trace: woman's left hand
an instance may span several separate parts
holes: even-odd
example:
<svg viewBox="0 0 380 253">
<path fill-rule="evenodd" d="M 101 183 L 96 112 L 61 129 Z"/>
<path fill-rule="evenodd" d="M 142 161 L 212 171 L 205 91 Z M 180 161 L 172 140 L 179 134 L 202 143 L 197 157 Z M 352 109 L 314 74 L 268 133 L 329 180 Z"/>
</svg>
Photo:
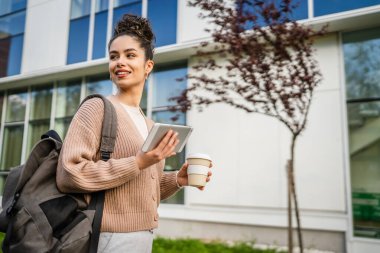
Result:
<svg viewBox="0 0 380 253">
<path fill-rule="evenodd" d="M 177 176 L 177 181 L 180 186 L 188 186 L 188 177 L 187 172 L 188 164 L 186 161 L 182 166 L 180 170 L 178 171 Z M 212 175 L 212 173 L 210 169 L 209 171 L 206 180 L 206 182 L 209 182 Z M 200 186 L 202 187 L 197 187 L 198 189 L 203 190 L 204 190 L 205 186 Z M 212 164 L 211 162 L 209 168 L 212 168 Z"/>
</svg>

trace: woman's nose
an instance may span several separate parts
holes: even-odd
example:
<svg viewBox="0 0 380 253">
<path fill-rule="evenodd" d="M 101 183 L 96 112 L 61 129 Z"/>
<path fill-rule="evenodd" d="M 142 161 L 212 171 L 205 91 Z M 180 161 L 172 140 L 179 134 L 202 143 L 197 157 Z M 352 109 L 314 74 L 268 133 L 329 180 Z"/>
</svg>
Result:
<svg viewBox="0 0 380 253">
<path fill-rule="evenodd" d="M 118 67 L 121 66 L 125 66 L 125 59 L 123 57 L 119 57 L 117 61 L 117 65 Z"/>
</svg>

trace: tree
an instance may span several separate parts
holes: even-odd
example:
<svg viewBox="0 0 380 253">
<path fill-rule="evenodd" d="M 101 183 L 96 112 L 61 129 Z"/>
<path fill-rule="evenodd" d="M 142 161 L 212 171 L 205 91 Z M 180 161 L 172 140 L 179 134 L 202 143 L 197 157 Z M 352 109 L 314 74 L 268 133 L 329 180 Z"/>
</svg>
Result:
<svg viewBox="0 0 380 253">
<path fill-rule="evenodd" d="M 190 109 L 195 105 L 201 108 L 214 103 L 224 103 L 251 113 L 260 113 L 277 119 L 285 125 L 292 135 L 290 149 L 290 156 L 287 167 L 288 183 L 288 240 L 289 252 L 293 251 L 292 226 L 292 204 L 294 204 L 297 223 L 297 232 L 300 249 L 303 253 L 303 246 L 299 211 L 294 176 L 295 143 L 297 139 L 305 128 L 314 89 L 320 82 L 322 77 L 316 61 L 313 57 L 313 38 L 324 33 L 325 28 L 316 31 L 291 19 L 292 13 L 297 6 L 290 0 L 265 1 L 259 0 L 239 0 L 233 1 L 211 0 L 190 0 L 188 5 L 202 9 L 201 18 L 206 18 L 213 24 L 214 28 L 210 30 L 212 41 L 204 42 L 196 54 L 201 59 L 194 68 L 194 73 L 186 77 L 195 81 L 180 96 L 173 98 L 184 112 Z M 225 75 L 216 77 L 204 74 L 205 70 L 209 73 L 218 69 L 224 71 Z M 227 60 L 222 64 L 215 59 L 217 55 Z"/>
</svg>

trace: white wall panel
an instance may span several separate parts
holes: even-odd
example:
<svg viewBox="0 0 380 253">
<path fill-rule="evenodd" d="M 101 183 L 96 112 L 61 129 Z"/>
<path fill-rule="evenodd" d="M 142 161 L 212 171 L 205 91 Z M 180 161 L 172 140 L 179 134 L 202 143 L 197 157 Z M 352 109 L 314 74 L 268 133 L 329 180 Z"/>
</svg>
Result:
<svg viewBox="0 0 380 253">
<path fill-rule="evenodd" d="M 290 135 L 287 129 L 280 123 L 270 117 L 254 114 L 249 114 L 226 105 L 213 105 L 200 112 L 193 111 L 188 114 L 188 123 L 196 128 L 188 146 L 188 152 L 196 152 L 202 148 L 213 156 L 215 167 L 212 182 L 204 193 L 199 193 L 192 189 L 188 191 L 187 202 L 191 204 L 216 205 L 234 205 L 243 207 L 286 208 L 287 204 L 285 163 L 289 157 Z M 346 211 L 345 202 L 345 191 L 343 155 L 343 130 L 341 111 L 341 101 L 339 87 L 339 79 L 338 66 L 333 67 L 329 64 L 338 64 L 338 48 L 336 42 L 336 37 L 332 35 L 318 41 L 317 46 L 319 60 L 324 77 L 322 85 L 329 85 L 335 88 L 321 88 L 316 91 L 310 113 L 307 128 L 298 140 L 296 148 L 296 173 L 297 189 L 300 207 L 307 210 L 342 212 Z M 207 75 L 216 76 L 224 72 L 214 72 Z"/>
<path fill-rule="evenodd" d="M 188 6 L 187 1 L 178 0 L 178 18 L 177 39 L 177 43 L 182 43 L 205 38 L 211 36 L 203 30 L 207 27 L 211 27 L 211 25 L 207 23 L 207 21 L 198 17 L 201 10 L 199 8 L 193 7 Z"/>
<path fill-rule="evenodd" d="M 28 3 L 24 42 L 24 48 L 22 66 L 22 73 L 27 73 L 58 66 L 62 66 L 66 64 L 66 56 L 68 40 L 70 9 L 70 0 L 56 0 L 52 1 L 40 0 L 29 0 Z"/>
</svg>

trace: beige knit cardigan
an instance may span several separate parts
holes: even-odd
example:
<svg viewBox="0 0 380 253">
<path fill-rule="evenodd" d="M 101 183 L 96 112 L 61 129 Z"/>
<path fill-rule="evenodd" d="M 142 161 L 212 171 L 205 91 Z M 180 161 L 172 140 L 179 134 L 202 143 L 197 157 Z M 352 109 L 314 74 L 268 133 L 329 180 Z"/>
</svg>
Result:
<svg viewBox="0 0 380 253">
<path fill-rule="evenodd" d="M 104 113 L 104 106 L 101 99 L 97 98 L 86 101 L 80 108 L 72 120 L 62 147 L 57 172 L 57 183 L 60 190 L 64 192 L 75 193 L 88 193 L 101 190 L 106 190 L 103 216 L 101 228 L 101 232 L 127 232 L 153 229 L 158 226 L 158 216 L 157 209 L 160 200 L 167 198 L 175 193 L 178 189 L 175 178 L 175 173 L 169 173 L 163 172 L 164 160 L 143 170 L 138 169 L 135 156 L 142 146 L 144 141 L 142 137 L 129 115 L 115 97 L 111 96 L 109 99 L 115 107 L 118 123 L 115 147 L 110 159 L 106 162 L 101 160 L 99 151 L 101 131 Z M 154 122 L 146 118 L 149 131 Z"/>
</svg>

